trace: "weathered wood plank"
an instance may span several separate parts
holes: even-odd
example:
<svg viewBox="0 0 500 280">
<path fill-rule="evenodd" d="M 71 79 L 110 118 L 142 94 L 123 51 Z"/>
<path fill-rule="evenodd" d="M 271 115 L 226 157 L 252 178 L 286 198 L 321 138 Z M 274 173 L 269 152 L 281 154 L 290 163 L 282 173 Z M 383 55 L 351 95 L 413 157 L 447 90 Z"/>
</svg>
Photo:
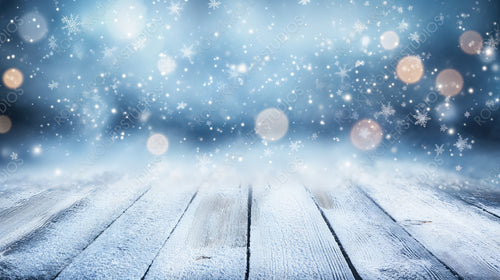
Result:
<svg viewBox="0 0 500 280">
<path fill-rule="evenodd" d="M 341 183 L 326 187 L 318 185 L 311 186 L 311 191 L 318 205 L 322 210 L 334 230 L 352 262 L 363 279 L 456 279 L 455 275 L 441 263 L 399 225 L 388 216 L 362 192 L 355 186 L 351 186 L 345 183 Z"/>
<path fill-rule="evenodd" d="M 124 175 L 123 179 L 108 186 L 103 186 L 100 190 L 93 193 L 77 205 L 68 209 L 59 215 L 53 220 L 24 238 L 16 242 L 0 253 L 0 279 L 52 279 L 76 256 L 131 205 L 150 187 L 146 185 L 140 185 L 130 184 L 131 179 Z"/>
<path fill-rule="evenodd" d="M 409 178 L 402 181 L 383 184 L 370 183 L 366 182 L 362 187 L 367 193 L 371 197 L 415 238 L 438 258 L 462 276 L 467 278 L 484 279 L 500 279 L 500 224 L 497 218 L 484 213 L 480 210 L 435 188 L 412 184 Z"/>
<path fill-rule="evenodd" d="M 59 185 L 54 182 L 43 180 L 40 182 L 34 183 L 28 180 L 24 182 L 17 181 L 18 186 L 10 186 L 4 190 L 0 191 L 0 233 L 0 252 L 6 249 L 13 243 L 21 239 L 40 228 L 53 219 L 80 202 L 91 193 L 94 192 L 103 181 L 111 182 L 116 181 L 117 177 L 109 176 L 106 174 L 95 177 L 88 181 L 82 182 L 77 181 L 71 184 L 59 182 Z M 3 185 L 0 189 L 4 189 Z"/>
<path fill-rule="evenodd" d="M 328 227 L 310 196 L 302 186 L 292 186 L 274 187 L 255 189 L 253 194 L 250 242 L 250 266 L 249 275 L 253 279 L 354 279 L 353 273 Z"/>
<path fill-rule="evenodd" d="M 59 275 L 58 279 L 139 279 L 143 276 L 159 250 L 167 239 L 192 199 L 195 192 L 192 188 L 186 189 L 172 188 L 156 185 L 121 216 L 101 235 L 80 254 Z"/>
<path fill-rule="evenodd" d="M 203 188 L 199 193 L 152 265 L 144 279 L 244 279 L 246 270 L 247 220 L 247 201 L 248 193 L 247 188 L 234 186 L 221 188 Z"/>
</svg>

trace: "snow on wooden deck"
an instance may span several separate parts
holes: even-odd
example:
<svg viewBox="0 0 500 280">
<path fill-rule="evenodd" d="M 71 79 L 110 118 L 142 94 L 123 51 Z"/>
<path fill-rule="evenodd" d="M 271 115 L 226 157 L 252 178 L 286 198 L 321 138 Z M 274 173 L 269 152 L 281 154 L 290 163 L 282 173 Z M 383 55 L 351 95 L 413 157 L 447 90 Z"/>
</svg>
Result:
<svg viewBox="0 0 500 280">
<path fill-rule="evenodd" d="M 216 177 L 193 185 L 188 188 L 172 179 L 139 184 L 130 184 L 130 178 L 110 179 L 82 186 L 76 191 L 71 188 L 41 188 L 36 190 L 23 187 L 17 195 L 11 188 L 7 198 L 0 197 L 0 279 L 133 279 L 413 279 L 500 279 L 500 219 L 493 213 L 498 213 L 498 197 L 478 196 L 477 201 L 464 194 L 481 192 L 473 189 L 461 192 L 423 184 L 410 175 L 394 178 L 382 173 L 380 178 L 359 176 L 356 180 L 346 180 L 325 174 L 288 180 L 284 185 L 264 184 L 265 180 L 256 180 L 252 187 Z"/>
</svg>

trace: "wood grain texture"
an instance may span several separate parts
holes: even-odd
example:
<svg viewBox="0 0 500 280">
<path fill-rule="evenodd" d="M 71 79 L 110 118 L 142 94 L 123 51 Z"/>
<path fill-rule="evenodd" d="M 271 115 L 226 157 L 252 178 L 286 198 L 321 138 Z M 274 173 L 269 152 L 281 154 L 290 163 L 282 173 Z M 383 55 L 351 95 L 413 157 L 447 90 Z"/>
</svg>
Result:
<svg viewBox="0 0 500 280">
<path fill-rule="evenodd" d="M 146 185 L 130 185 L 128 176 L 124 176 L 122 180 L 101 187 L 99 191 L 94 192 L 79 204 L 67 209 L 50 222 L 24 238 L 18 241 L 0 253 L 0 279 L 52 279 L 67 265 L 87 246 L 143 194 L 150 188 Z"/>
<path fill-rule="evenodd" d="M 78 256 L 74 259 L 72 263 L 63 270 L 57 279 L 140 279 L 144 274 L 184 212 L 193 197 L 194 189 L 187 190 L 156 185 L 135 203 Z"/>
<path fill-rule="evenodd" d="M 255 189 L 252 204 L 252 210 L 250 252 L 250 279 L 355 279 L 337 243 L 313 201 L 302 186 L 286 186 L 275 188 Z"/>
<path fill-rule="evenodd" d="M 362 192 L 355 186 L 351 186 L 347 184 L 336 184 L 328 187 L 316 185 L 310 188 L 312 194 L 324 213 L 361 277 L 367 279 L 457 279 L 454 275 L 419 243 L 415 240 L 398 224 L 388 216 Z"/>
<path fill-rule="evenodd" d="M 247 217 L 247 203 L 248 189 L 232 185 L 232 187 L 217 188 L 209 187 L 201 189 L 182 219 L 147 273 L 145 279 L 243 279 L 246 271 Z"/>
<path fill-rule="evenodd" d="M 369 195 L 415 238 L 438 258 L 464 278 L 485 279 L 500 279 L 500 224 L 497 218 L 487 214 L 482 211 L 435 188 L 430 188 L 423 185 L 409 184 L 400 184 L 396 183 L 382 184 L 367 184 L 362 187 Z"/>
</svg>

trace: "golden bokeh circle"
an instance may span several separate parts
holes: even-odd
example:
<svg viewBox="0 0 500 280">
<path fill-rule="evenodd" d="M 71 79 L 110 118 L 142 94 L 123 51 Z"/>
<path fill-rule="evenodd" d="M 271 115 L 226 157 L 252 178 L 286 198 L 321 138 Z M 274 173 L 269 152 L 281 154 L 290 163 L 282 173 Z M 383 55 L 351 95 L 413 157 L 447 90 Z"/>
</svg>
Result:
<svg viewBox="0 0 500 280">
<path fill-rule="evenodd" d="M 408 84 L 412 84 L 418 82 L 422 77 L 424 73 L 424 67 L 421 59 L 417 56 L 406 56 L 399 61 L 396 70 L 397 75 L 400 80 Z"/>
<path fill-rule="evenodd" d="M 440 72 L 436 78 L 436 87 L 440 94 L 447 97 L 451 97 L 456 95 L 460 93 L 464 85 L 464 81 L 461 74 L 457 71 L 453 69 L 445 69 Z"/>
<path fill-rule="evenodd" d="M 11 127 L 12 127 L 12 123 L 9 117 L 5 115 L 0 115 L 0 134 L 4 134 L 10 131 Z"/>
<path fill-rule="evenodd" d="M 361 150 L 366 151 L 374 149 L 379 146 L 382 140 L 383 134 L 382 129 L 379 124 L 375 121 L 370 119 L 364 119 L 356 123 L 352 128 L 350 136 L 351 141 L 355 147 Z"/>
<path fill-rule="evenodd" d="M 15 89 L 19 88 L 22 84 L 24 80 L 24 79 L 23 75 L 21 71 L 15 68 L 11 68 L 7 70 L 6 70 L 3 75 L 3 79 L 2 79 L 5 86 L 10 89 Z"/>
<path fill-rule="evenodd" d="M 466 53 L 472 55 L 480 54 L 483 47 L 483 41 L 482 37 L 478 32 L 470 30 L 463 33 L 460 37 L 459 41 L 461 49 Z"/>
</svg>

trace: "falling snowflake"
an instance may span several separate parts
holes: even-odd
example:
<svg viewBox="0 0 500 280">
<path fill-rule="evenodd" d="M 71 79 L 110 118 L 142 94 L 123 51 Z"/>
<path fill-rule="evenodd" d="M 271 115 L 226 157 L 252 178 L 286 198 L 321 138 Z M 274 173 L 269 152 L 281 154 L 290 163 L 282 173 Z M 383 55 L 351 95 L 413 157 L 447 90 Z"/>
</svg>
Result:
<svg viewBox="0 0 500 280">
<path fill-rule="evenodd" d="M 427 122 L 432 119 L 429 116 L 428 118 L 427 112 L 423 112 L 417 111 L 417 115 L 411 115 L 416 119 L 415 124 L 415 125 L 419 125 L 423 127 L 426 127 Z"/>
<path fill-rule="evenodd" d="M 65 16 L 62 19 L 62 21 L 64 25 L 62 28 L 63 30 L 67 30 L 68 37 L 69 36 L 73 35 L 71 34 L 75 34 L 75 35 L 80 32 L 80 29 L 81 23 L 78 18 L 78 16 L 73 16 L 71 13 L 69 17 Z"/>
<path fill-rule="evenodd" d="M 420 41 L 420 35 L 416 32 L 412 33 L 411 33 L 409 37 L 409 39 L 417 43 L 421 42 Z"/>
<path fill-rule="evenodd" d="M 179 103 L 178 102 L 176 109 L 178 110 L 182 110 L 186 108 L 187 105 L 188 104 L 182 101 Z"/>
<path fill-rule="evenodd" d="M 347 73 L 352 69 L 347 69 L 347 68 L 345 65 L 343 68 L 339 66 L 338 65 L 339 71 L 334 73 L 336 75 L 340 77 L 341 79 L 341 83 L 345 82 L 344 81 L 344 78 L 349 78 L 349 75 Z"/>
<path fill-rule="evenodd" d="M 180 15 L 180 11 L 184 8 L 180 6 L 180 3 L 170 3 L 172 4 L 168 7 L 169 11 L 169 15 L 170 14 Z"/>
<path fill-rule="evenodd" d="M 196 167 L 197 167 L 202 170 L 207 170 L 210 166 L 212 163 L 212 159 L 206 154 L 202 154 L 204 155 L 196 155 L 197 161 Z"/>
<path fill-rule="evenodd" d="M 435 147 L 434 151 L 436 152 L 436 157 L 440 155 L 444 152 L 444 144 L 443 144 L 439 146 L 436 144 L 435 143 Z"/>
<path fill-rule="evenodd" d="M 461 152 L 462 152 L 466 149 L 472 149 L 472 145 L 468 143 L 468 138 L 463 139 L 461 135 L 459 135 L 459 138 L 458 138 L 456 143 L 452 145 L 454 146 Z"/>
<path fill-rule="evenodd" d="M 398 30 L 402 32 L 407 30 L 409 26 L 408 23 L 406 23 L 403 19 L 399 24 L 397 28 Z"/>
<path fill-rule="evenodd" d="M 458 165 L 455 167 L 456 171 L 461 171 L 462 170 L 462 166 L 460 165 Z"/>
<path fill-rule="evenodd" d="M 301 0 L 297 3 L 301 5 L 306 5 L 310 3 L 312 1 L 310 0 Z"/>
<path fill-rule="evenodd" d="M 355 32 L 360 34 L 367 29 L 367 26 L 358 20 L 358 21 L 355 22 L 354 27 L 353 27 Z"/>
<path fill-rule="evenodd" d="M 448 129 L 448 127 L 444 124 L 443 123 L 440 127 L 440 132 L 446 132 Z"/>
<path fill-rule="evenodd" d="M 500 40 L 499 40 L 496 38 L 492 36 L 491 36 L 486 40 L 485 45 L 485 46 L 496 50 L 500 42 Z"/>
<path fill-rule="evenodd" d="M 271 157 L 274 152 L 270 149 L 268 148 L 267 147 L 264 151 L 264 157 Z"/>
<path fill-rule="evenodd" d="M 220 1 L 214 0 L 209 0 L 208 7 L 214 10 L 218 8 L 219 8 L 219 7 L 221 3 Z"/>
<path fill-rule="evenodd" d="M 378 112 L 374 114 L 374 115 L 376 119 L 381 115 L 385 117 L 385 119 L 389 119 L 387 118 L 395 114 L 395 111 L 391 105 L 390 101 L 387 105 L 382 104 L 382 106 L 381 111 Z"/>
<path fill-rule="evenodd" d="M 358 134 L 363 138 L 366 139 L 371 135 L 371 133 L 369 129 L 365 127 L 364 127 L 362 128 L 361 128 Z"/>
<path fill-rule="evenodd" d="M 59 84 L 59 83 L 52 80 L 48 85 L 48 87 L 49 87 L 51 91 L 58 88 Z"/>
<path fill-rule="evenodd" d="M 57 49 L 58 45 L 57 44 L 57 39 L 53 36 L 55 35 L 53 35 L 49 37 L 48 42 L 49 40 L 48 46 L 49 44 L 49 49 L 53 50 Z"/>
<path fill-rule="evenodd" d="M 14 160 L 18 160 L 18 154 L 14 152 L 12 152 L 10 156 L 11 160 L 16 161 Z"/>
<path fill-rule="evenodd" d="M 464 117 L 469 118 L 471 115 L 471 113 L 467 111 L 464 113 Z"/>
<path fill-rule="evenodd" d="M 187 58 L 190 62 L 192 65 L 193 63 L 192 58 L 195 53 L 193 49 L 193 45 L 191 45 L 188 47 L 186 47 L 185 44 L 181 50 L 180 50 L 183 58 Z"/>
<path fill-rule="evenodd" d="M 299 150 L 302 146 L 301 141 L 291 141 L 289 147 L 291 151 L 295 152 Z"/>
</svg>

